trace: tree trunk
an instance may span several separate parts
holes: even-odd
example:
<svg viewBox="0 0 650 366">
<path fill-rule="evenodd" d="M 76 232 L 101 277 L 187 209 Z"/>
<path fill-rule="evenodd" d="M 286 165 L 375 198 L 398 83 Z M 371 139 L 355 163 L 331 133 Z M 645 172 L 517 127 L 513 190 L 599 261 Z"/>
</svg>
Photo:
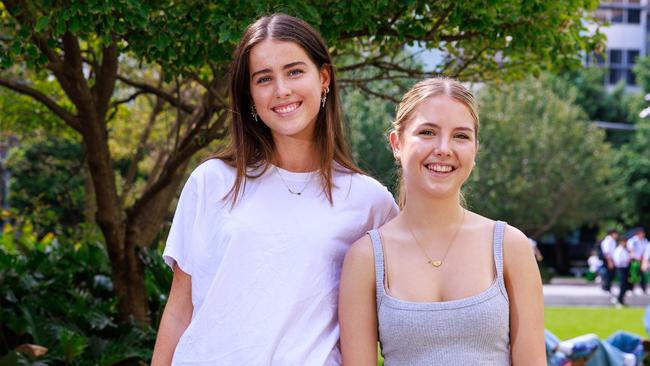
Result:
<svg viewBox="0 0 650 366">
<path fill-rule="evenodd" d="M 84 220 L 89 223 L 95 223 L 95 217 L 97 209 L 95 194 L 92 179 L 89 168 L 87 158 L 85 158 L 83 167 L 84 175 Z"/>
<path fill-rule="evenodd" d="M 114 290 L 118 298 L 118 306 L 120 317 L 122 321 L 135 321 L 140 325 L 150 324 L 149 309 L 146 291 L 144 284 L 144 266 L 139 256 L 138 250 L 138 246 L 125 239 L 124 244 L 125 249 L 123 255 L 118 259 L 111 256 L 112 275 Z M 107 243 L 107 247 L 116 246 L 116 243 Z"/>
<path fill-rule="evenodd" d="M 118 298 L 118 305 L 121 321 L 134 320 L 141 324 L 149 324 L 148 306 L 144 284 L 144 270 L 143 265 L 138 255 L 136 246 L 126 240 L 126 214 L 121 206 L 117 190 L 115 173 L 108 144 L 108 135 L 105 125 L 98 114 L 93 113 L 82 117 L 83 122 L 82 129 L 83 140 L 87 150 L 87 156 L 89 171 L 91 176 L 97 204 L 96 221 L 102 231 L 111 263 L 114 290 Z"/>
</svg>

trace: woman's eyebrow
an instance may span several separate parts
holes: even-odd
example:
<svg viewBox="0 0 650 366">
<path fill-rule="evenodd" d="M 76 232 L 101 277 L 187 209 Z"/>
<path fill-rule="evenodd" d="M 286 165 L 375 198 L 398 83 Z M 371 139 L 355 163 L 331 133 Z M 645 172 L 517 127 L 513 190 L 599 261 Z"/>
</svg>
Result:
<svg viewBox="0 0 650 366">
<path fill-rule="evenodd" d="M 298 61 L 294 62 L 284 65 L 282 69 L 286 69 L 294 67 L 300 65 L 306 65 L 306 63 L 302 61 Z M 264 68 L 266 69 L 259 70 L 251 74 L 251 78 L 252 78 L 259 74 L 267 73 L 271 72 L 271 69 L 269 68 Z"/>
</svg>

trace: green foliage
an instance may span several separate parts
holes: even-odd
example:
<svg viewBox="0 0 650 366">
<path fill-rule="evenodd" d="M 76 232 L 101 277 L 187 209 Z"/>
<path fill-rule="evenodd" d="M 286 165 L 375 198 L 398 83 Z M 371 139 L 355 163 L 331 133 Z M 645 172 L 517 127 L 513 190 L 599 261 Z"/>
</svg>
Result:
<svg viewBox="0 0 650 366">
<path fill-rule="evenodd" d="M 590 125 L 581 109 L 573 105 L 573 92 L 567 92 L 561 99 L 542 80 L 528 79 L 514 85 L 505 92 L 487 88 L 481 94 L 481 132 L 479 137 L 480 145 L 477 165 L 466 187 L 471 208 L 486 216 L 505 220 L 527 233 L 535 236 L 547 231 L 562 232 L 585 224 L 617 216 L 620 208 L 619 194 L 624 190 L 618 173 L 614 168 L 614 152 L 604 140 L 603 132 Z M 571 89 L 569 85 L 564 85 L 567 90 Z"/>
<path fill-rule="evenodd" d="M 447 0 L 431 5 L 425 2 L 409 1 L 331 1 L 325 7 L 321 1 L 295 2 L 276 1 L 242 2 L 231 0 L 178 2 L 121 0 L 109 2 L 94 1 L 42 2 L 26 7 L 28 14 L 19 7 L 0 6 L 0 32 L 10 37 L 0 43 L 0 64 L 6 67 L 22 62 L 33 67 L 43 66 L 47 61 L 40 45 L 34 43 L 34 35 L 53 49 L 61 48 L 63 36 L 69 34 L 77 37 L 90 47 L 99 47 L 115 42 L 122 52 L 127 52 L 144 61 L 154 62 L 175 73 L 200 69 L 209 63 L 222 67 L 229 61 L 233 48 L 246 26 L 261 14 L 280 11 L 299 16 L 317 28 L 329 42 L 335 53 L 374 56 L 394 56 L 406 44 L 418 44 L 425 48 L 442 50 L 449 55 L 449 70 L 463 73 L 469 78 L 517 77 L 551 67 L 575 67 L 580 65 L 579 50 L 590 50 L 600 47 L 604 38 L 599 32 L 587 33 L 583 18 L 587 12 L 596 8 L 598 0 L 575 0 L 558 2 L 545 0 L 516 1 L 512 0 L 474 1 L 459 2 Z M 464 55 L 472 55 L 476 64 L 469 65 L 461 61 Z"/>
<path fill-rule="evenodd" d="M 647 56 L 643 57 L 639 57 L 637 60 L 633 70 L 638 84 L 645 93 L 650 93 L 650 57 Z"/>
<path fill-rule="evenodd" d="M 647 225 L 650 221 L 650 120 L 648 116 L 642 117 L 640 112 L 649 106 L 644 95 L 650 91 L 650 57 L 638 58 L 634 71 L 642 92 L 629 95 L 628 109 L 630 117 L 636 128 L 628 142 L 623 146 L 617 163 L 621 170 L 622 177 L 627 189 L 624 199 L 626 210 L 623 219 L 629 225 Z"/>
<path fill-rule="evenodd" d="M 62 136 L 71 136 L 71 130 L 63 123 L 64 122 L 42 104 L 27 96 L 19 95 L 5 88 L 0 88 L 0 110 L 3 112 L 0 116 L 0 132 L 5 133 L 10 133 L 19 137 L 28 137 L 36 131 L 44 131 Z M 47 76 L 45 72 L 32 72 L 24 70 L 15 70 L 14 75 L 24 80 L 29 80 L 30 86 L 34 87 L 51 96 L 61 104 L 72 110 L 70 103 L 66 103 L 65 99 L 56 81 L 48 80 Z"/>
<path fill-rule="evenodd" d="M 0 308 L 0 338 L 5 341 L 0 346 L 0 359 L 6 354 L 16 358 L 24 364 L 35 364 L 40 361 L 52 365 L 112 365 L 122 362 L 132 364 L 150 359 L 155 333 L 153 328 L 140 328 L 131 324 L 119 324 L 117 319 L 116 298 L 112 291 L 112 282 L 110 278 L 110 265 L 97 229 L 91 226 L 82 226 L 61 236 L 47 235 L 39 239 L 28 225 L 17 227 L 6 224 L 0 238 Z M 171 281 L 170 271 L 166 269 L 158 252 L 143 252 L 143 256 L 150 265 L 147 275 L 147 291 L 157 320 L 160 314 L 162 298 L 160 294 L 167 291 Z M 17 346 L 26 343 L 38 344 L 50 349 L 45 355 L 34 360 L 20 354 L 11 353 Z"/>
<path fill-rule="evenodd" d="M 84 221 L 85 177 L 84 160 L 82 148 L 79 142 L 73 140 L 44 135 L 23 142 L 12 149 L 6 163 L 6 167 L 11 173 L 8 202 L 10 206 L 18 212 L 20 216 L 24 216 L 37 223 L 39 232 L 53 231 L 57 226 L 73 226 Z"/>
<path fill-rule="evenodd" d="M 389 101 L 367 96 L 356 89 L 343 94 L 342 98 L 349 129 L 348 133 L 354 159 L 359 166 L 395 193 L 397 183 L 397 168 L 388 140 L 388 135 L 395 112 L 395 104 Z"/>
<path fill-rule="evenodd" d="M 631 225 L 647 225 L 650 221 L 650 119 L 646 118 L 640 120 L 636 125 L 637 128 L 631 141 L 622 148 L 622 153 L 617 163 L 621 167 L 622 176 L 627 188 L 627 193 L 624 199 L 626 204 L 628 215 L 625 220 Z"/>
<path fill-rule="evenodd" d="M 625 91 L 625 87 L 623 83 L 618 84 L 613 90 L 608 91 L 604 84 L 605 74 L 606 70 L 598 67 L 588 67 L 564 73 L 556 77 L 551 77 L 550 80 L 551 87 L 555 94 L 562 98 L 573 98 L 574 102 L 586 112 L 589 119 L 593 121 L 604 121 L 621 122 L 626 123 L 630 121 L 627 105 L 629 103 Z M 567 83 L 572 87 L 566 88 Z M 554 78 L 559 79 L 553 83 Z M 574 93 L 574 95 L 568 95 L 568 93 Z"/>
</svg>

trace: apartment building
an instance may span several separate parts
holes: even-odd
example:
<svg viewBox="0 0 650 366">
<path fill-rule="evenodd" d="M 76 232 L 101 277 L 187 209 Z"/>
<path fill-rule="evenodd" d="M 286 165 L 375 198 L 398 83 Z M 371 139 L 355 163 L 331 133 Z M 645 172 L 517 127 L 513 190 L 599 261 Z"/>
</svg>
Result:
<svg viewBox="0 0 650 366">
<path fill-rule="evenodd" d="M 613 86 L 623 81 L 628 88 L 636 88 L 636 82 L 632 69 L 638 57 L 648 55 L 650 51 L 650 0 L 609 0 L 602 2 L 594 15 L 601 22 L 609 22 L 608 27 L 601 27 L 601 31 L 607 36 L 606 47 L 606 57 L 591 54 L 586 63 L 596 64 L 607 69 L 605 85 Z"/>
</svg>

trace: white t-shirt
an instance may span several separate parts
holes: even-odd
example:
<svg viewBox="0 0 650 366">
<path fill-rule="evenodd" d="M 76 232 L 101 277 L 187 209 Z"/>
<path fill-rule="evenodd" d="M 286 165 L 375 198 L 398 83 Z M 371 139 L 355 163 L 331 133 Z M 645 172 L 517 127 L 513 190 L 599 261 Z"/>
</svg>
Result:
<svg viewBox="0 0 650 366">
<path fill-rule="evenodd" d="M 333 206 L 322 192 L 318 173 L 295 173 L 272 167 L 259 178 L 248 180 L 243 195 L 231 211 L 230 202 L 222 200 L 235 181 L 235 169 L 215 158 L 202 164 L 192 173 L 181 194 L 163 256 L 170 267 L 175 262 L 192 277 L 192 301 L 194 308 L 191 322 L 179 341 L 173 359 L 173 365 L 250 365 L 307 366 L 340 365 L 341 359 L 338 347 L 339 333 L 337 310 L 339 280 L 342 261 L 349 246 L 367 231 L 380 226 L 398 214 L 398 209 L 390 192 L 371 177 L 334 170 Z M 299 195 L 291 194 L 286 186 L 295 191 L 305 190 Z"/>
<path fill-rule="evenodd" d="M 611 257 L 616 247 L 617 246 L 616 241 L 611 235 L 608 235 L 602 240 L 601 245 L 601 253 L 602 251 L 604 257 Z"/>
<path fill-rule="evenodd" d="M 614 266 L 618 268 L 621 267 L 628 267 L 630 263 L 632 258 L 628 249 L 622 246 L 617 246 L 613 253 L 613 262 Z"/>
<path fill-rule="evenodd" d="M 627 242 L 627 246 L 632 253 L 635 259 L 642 259 L 648 245 L 648 242 L 646 238 L 641 239 L 641 238 L 635 235 L 630 238 Z"/>
</svg>

